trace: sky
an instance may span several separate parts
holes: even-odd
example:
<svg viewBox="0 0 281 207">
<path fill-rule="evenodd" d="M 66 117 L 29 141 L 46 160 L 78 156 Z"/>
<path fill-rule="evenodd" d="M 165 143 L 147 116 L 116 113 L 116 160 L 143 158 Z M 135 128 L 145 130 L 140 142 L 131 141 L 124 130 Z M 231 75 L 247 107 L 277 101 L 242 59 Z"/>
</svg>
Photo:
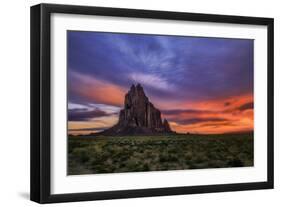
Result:
<svg viewBox="0 0 281 207">
<path fill-rule="evenodd" d="M 125 95 L 132 84 L 141 83 L 149 100 L 162 112 L 162 119 L 167 118 L 173 131 L 181 133 L 216 134 L 249 131 L 253 131 L 253 54 L 254 41 L 249 39 L 210 38 L 206 37 L 171 36 L 157 35 L 131 34 L 96 32 L 74 31 L 67 31 L 68 103 L 68 128 L 70 134 L 87 134 L 93 132 L 98 132 L 111 127 L 117 123 L 119 112 L 123 107 Z"/>
</svg>

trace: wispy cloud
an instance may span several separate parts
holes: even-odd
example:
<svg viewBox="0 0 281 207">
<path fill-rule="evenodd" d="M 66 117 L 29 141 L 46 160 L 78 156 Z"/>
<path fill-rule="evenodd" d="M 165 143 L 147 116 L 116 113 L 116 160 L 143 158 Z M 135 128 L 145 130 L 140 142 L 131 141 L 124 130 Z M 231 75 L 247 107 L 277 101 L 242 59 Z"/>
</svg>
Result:
<svg viewBox="0 0 281 207">
<path fill-rule="evenodd" d="M 209 117 L 205 118 L 195 118 L 183 119 L 176 122 L 179 124 L 188 125 L 200 123 L 213 122 L 223 122 L 228 121 L 228 119 L 215 117 Z"/>
<path fill-rule="evenodd" d="M 254 103 L 252 102 L 248 102 L 250 103 L 246 103 L 242 105 L 237 108 L 239 111 L 244 111 L 249 109 L 253 109 L 254 107 Z"/>
<path fill-rule="evenodd" d="M 75 119 L 80 121 L 70 122 L 71 129 L 84 128 L 90 129 L 94 126 L 98 128 L 109 127 L 116 123 L 118 111 L 124 106 L 124 96 L 132 83 L 141 83 L 150 100 L 163 112 L 163 116 L 169 120 L 174 130 L 182 132 L 200 132 L 211 133 L 240 130 L 253 129 L 253 40 L 214 38 L 205 38 L 170 36 L 157 35 L 125 34 L 98 32 L 90 32 L 68 31 L 68 106 L 69 110 L 80 109 L 80 117 Z"/>
<path fill-rule="evenodd" d="M 117 113 L 108 113 L 104 111 L 96 109 L 96 110 L 78 109 L 68 109 L 68 120 L 71 121 L 86 121 L 90 120 L 94 118 L 107 116 L 111 116 L 112 115 Z"/>
<path fill-rule="evenodd" d="M 72 70 L 69 74 L 69 85 L 70 101 L 72 101 L 76 102 L 75 97 L 81 100 L 83 100 L 89 103 L 95 103 L 111 105 L 116 106 L 122 106 L 123 102 L 123 97 L 125 93 L 125 89 L 119 86 L 106 81 L 99 80 L 93 77 L 78 73 L 79 72 L 72 72 Z"/>
<path fill-rule="evenodd" d="M 173 91 L 176 89 L 175 85 L 164 78 L 156 74 L 147 74 L 138 72 L 134 72 L 130 74 L 129 75 L 129 80 L 130 80 L 134 83 L 139 83 L 143 85 L 144 87 L 148 86 L 147 87 L 160 90 L 169 91 Z"/>
<path fill-rule="evenodd" d="M 77 132 L 92 131 L 102 131 L 108 128 L 106 127 L 94 127 L 92 128 L 85 128 L 73 129 L 69 129 L 70 132 Z"/>
</svg>

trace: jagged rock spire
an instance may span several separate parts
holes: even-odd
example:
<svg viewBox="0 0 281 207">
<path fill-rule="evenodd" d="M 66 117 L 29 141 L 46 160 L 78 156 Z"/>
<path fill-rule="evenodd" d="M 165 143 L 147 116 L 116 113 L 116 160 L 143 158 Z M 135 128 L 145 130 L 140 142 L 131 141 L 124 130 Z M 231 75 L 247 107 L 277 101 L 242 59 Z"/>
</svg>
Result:
<svg viewBox="0 0 281 207">
<path fill-rule="evenodd" d="M 125 97 L 124 104 L 124 109 L 121 110 L 119 116 L 119 121 L 115 126 L 110 129 L 105 131 L 106 132 L 113 135 L 114 134 L 145 134 L 166 133 L 170 133 L 172 132 L 168 122 L 165 118 L 163 123 L 161 117 L 161 111 L 154 107 L 154 106 L 149 100 L 144 91 L 142 86 L 139 84 L 135 85 L 133 83 Z"/>
</svg>

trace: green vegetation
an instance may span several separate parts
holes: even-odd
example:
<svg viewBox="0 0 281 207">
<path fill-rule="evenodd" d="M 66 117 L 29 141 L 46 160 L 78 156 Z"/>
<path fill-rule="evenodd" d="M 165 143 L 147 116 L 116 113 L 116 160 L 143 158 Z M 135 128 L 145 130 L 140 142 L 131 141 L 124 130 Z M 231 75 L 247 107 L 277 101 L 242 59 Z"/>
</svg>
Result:
<svg viewBox="0 0 281 207">
<path fill-rule="evenodd" d="M 150 136 L 123 136 L 117 137 L 95 136 L 69 136 L 68 147 L 68 175 L 106 173 L 129 172 L 174 170 L 193 169 L 217 168 L 253 166 L 253 134 L 213 135 L 195 135 L 189 134 L 183 135 L 176 134 L 172 135 Z"/>
</svg>

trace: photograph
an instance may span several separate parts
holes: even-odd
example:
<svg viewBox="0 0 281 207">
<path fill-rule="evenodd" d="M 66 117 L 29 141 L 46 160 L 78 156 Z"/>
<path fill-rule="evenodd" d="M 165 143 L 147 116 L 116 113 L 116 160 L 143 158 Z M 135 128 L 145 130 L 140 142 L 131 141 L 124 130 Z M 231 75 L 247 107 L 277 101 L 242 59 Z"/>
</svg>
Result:
<svg viewBox="0 0 281 207">
<path fill-rule="evenodd" d="M 67 175 L 159 171 L 246 167 L 254 167 L 254 39 L 249 39 L 151 34 L 122 33 L 67 30 L 67 167 Z"/>
<path fill-rule="evenodd" d="M 246 15 L 231 15 L 231 13 L 193 13 L 186 11 L 151 10 L 127 8 L 56 4 L 37 4 L 30 8 L 30 175 L 30 200 L 40 203 L 51 203 L 163 196 L 257 190 L 274 188 L 274 18 Z"/>
</svg>

